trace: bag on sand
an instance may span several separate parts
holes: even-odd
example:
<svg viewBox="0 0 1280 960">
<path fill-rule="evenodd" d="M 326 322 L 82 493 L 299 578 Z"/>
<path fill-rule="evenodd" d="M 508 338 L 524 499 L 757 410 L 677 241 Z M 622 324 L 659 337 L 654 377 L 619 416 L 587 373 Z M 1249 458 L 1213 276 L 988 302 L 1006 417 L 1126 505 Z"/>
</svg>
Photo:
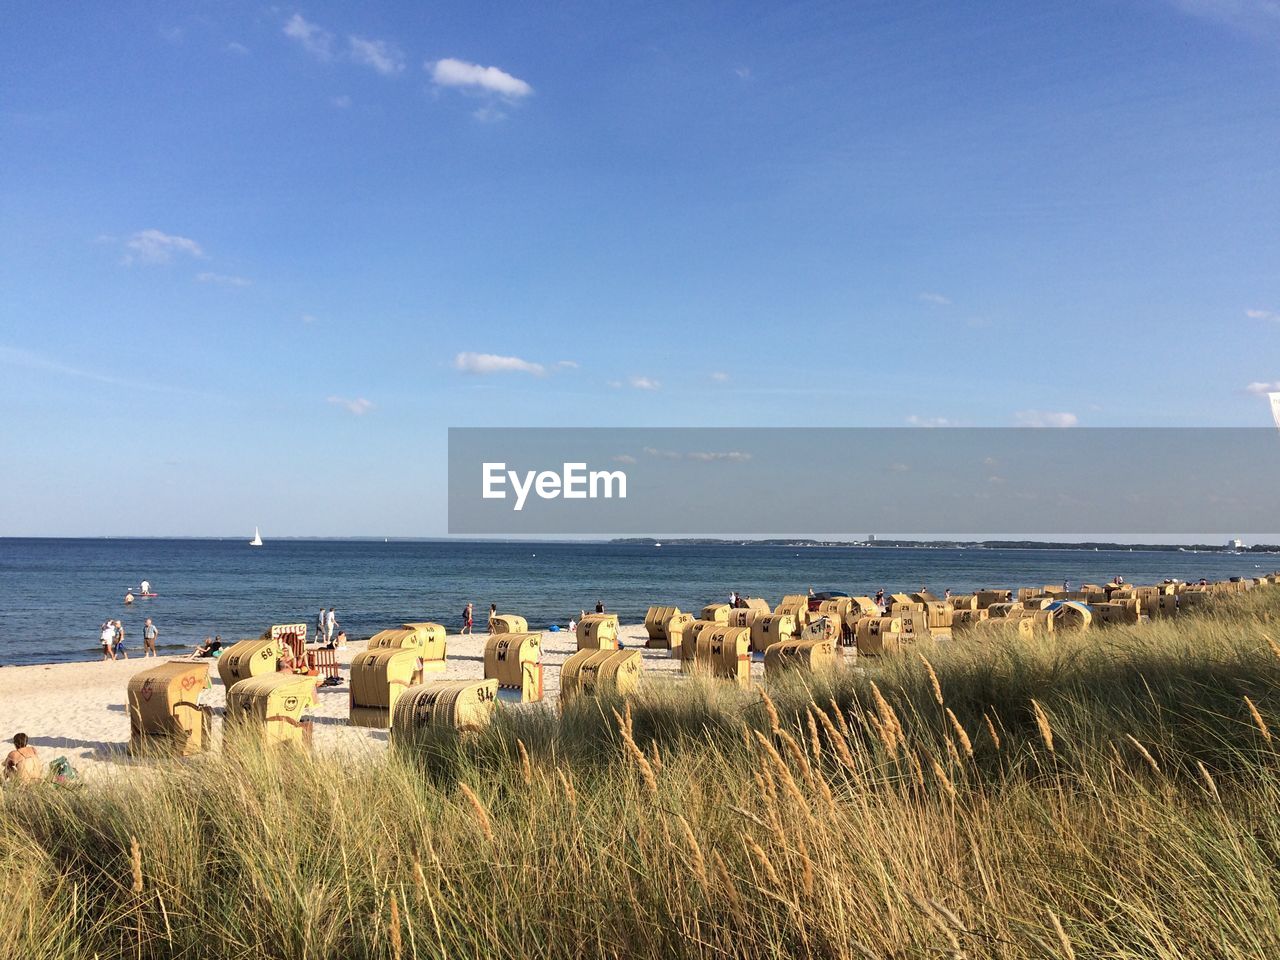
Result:
<svg viewBox="0 0 1280 960">
<path fill-rule="evenodd" d="M 56 783 L 65 784 L 78 780 L 78 775 L 70 763 L 63 755 L 49 762 L 49 775 L 51 780 Z"/>
</svg>

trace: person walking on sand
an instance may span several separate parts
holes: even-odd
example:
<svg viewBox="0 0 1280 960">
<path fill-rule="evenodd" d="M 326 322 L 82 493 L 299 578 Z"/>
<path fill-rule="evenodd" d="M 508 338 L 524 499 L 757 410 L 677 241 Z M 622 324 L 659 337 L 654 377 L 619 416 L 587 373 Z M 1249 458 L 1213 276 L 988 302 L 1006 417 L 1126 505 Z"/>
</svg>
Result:
<svg viewBox="0 0 1280 960">
<path fill-rule="evenodd" d="M 316 622 L 316 642 L 320 644 L 324 635 L 326 618 L 326 609 L 322 606 L 318 614 Z"/>
<path fill-rule="evenodd" d="M 330 606 L 325 616 L 325 643 L 331 643 L 337 626 L 336 609 Z"/>
<path fill-rule="evenodd" d="M 157 657 L 156 645 L 156 641 L 158 637 L 158 630 L 153 623 L 152 618 L 146 618 L 143 630 L 144 650 L 144 658 L 149 656 L 152 657 Z"/>
<path fill-rule="evenodd" d="M 462 628 L 459 635 L 471 635 L 473 626 L 473 604 L 469 601 L 464 608 L 462 619 Z"/>
<path fill-rule="evenodd" d="M 12 739 L 14 749 L 7 754 L 3 766 L 5 779 L 22 782 L 39 780 L 42 776 L 41 766 L 36 749 L 30 745 L 27 733 L 17 732 Z"/>
<path fill-rule="evenodd" d="M 125 660 L 130 659 L 125 645 L 125 631 L 122 623 L 119 619 L 114 622 L 114 651 L 122 655 Z"/>
<path fill-rule="evenodd" d="M 115 627 L 113 622 L 109 620 L 103 623 L 100 628 L 100 640 L 103 654 L 102 658 L 104 661 L 109 660 L 115 660 Z"/>
<path fill-rule="evenodd" d="M 492 635 L 494 631 L 494 620 L 497 615 L 496 603 L 491 603 L 488 617 L 487 630 L 490 635 Z"/>
</svg>

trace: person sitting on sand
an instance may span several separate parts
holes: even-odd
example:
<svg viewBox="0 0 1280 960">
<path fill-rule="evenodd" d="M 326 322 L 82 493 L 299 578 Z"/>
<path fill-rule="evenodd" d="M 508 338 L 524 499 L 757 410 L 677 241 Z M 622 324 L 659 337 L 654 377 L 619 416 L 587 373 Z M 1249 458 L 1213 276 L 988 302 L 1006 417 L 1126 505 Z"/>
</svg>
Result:
<svg viewBox="0 0 1280 960">
<path fill-rule="evenodd" d="M 193 655 L 198 657 L 207 658 L 213 657 L 221 651 L 222 645 L 220 634 L 211 638 L 207 636 L 203 643 L 195 648 Z"/>
<path fill-rule="evenodd" d="M 5 758 L 3 767 L 5 779 L 23 782 L 42 779 L 41 765 L 35 748 L 29 745 L 27 733 L 20 732 L 15 734 L 12 740 L 14 747 Z"/>
</svg>

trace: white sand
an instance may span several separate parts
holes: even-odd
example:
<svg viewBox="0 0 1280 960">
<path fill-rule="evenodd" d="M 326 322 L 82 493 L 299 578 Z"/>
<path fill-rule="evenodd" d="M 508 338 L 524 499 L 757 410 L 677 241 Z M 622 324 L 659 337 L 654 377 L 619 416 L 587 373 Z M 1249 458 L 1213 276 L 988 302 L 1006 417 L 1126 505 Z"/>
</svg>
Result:
<svg viewBox="0 0 1280 960">
<path fill-rule="evenodd" d="M 81 774 L 123 768 L 132 763 L 125 752 L 130 732 L 126 704 L 127 680 L 134 674 L 169 659 L 134 656 L 129 660 L 0 667 L 0 737 L 7 743 L 15 732 L 26 732 L 44 762 L 64 755 Z M 344 672 L 342 685 L 319 688 L 313 739 L 317 751 L 385 751 L 388 731 L 348 726 L 349 694 L 347 663 L 366 644 L 358 642 L 337 653 Z M 483 647 L 488 638 L 483 634 L 447 637 L 447 671 L 428 675 L 426 679 L 483 678 Z M 563 631 L 542 633 L 545 699 L 553 703 L 558 695 L 560 665 L 577 649 L 574 635 Z M 642 626 L 624 626 L 620 634 L 627 649 L 641 648 L 646 674 L 679 674 L 679 663 L 668 651 L 643 649 L 646 634 Z M 217 673 L 215 660 L 209 660 L 212 688 L 205 692 L 200 702 L 214 707 L 219 716 L 225 701 L 225 689 Z M 221 721 L 215 720 L 215 750 L 220 734 Z"/>
</svg>

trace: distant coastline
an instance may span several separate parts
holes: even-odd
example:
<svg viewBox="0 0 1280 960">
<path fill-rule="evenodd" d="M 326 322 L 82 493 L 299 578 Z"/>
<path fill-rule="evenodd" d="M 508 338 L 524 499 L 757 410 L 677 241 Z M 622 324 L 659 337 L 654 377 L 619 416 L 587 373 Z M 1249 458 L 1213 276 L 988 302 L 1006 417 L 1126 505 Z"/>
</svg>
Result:
<svg viewBox="0 0 1280 960">
<path fill-rule="evenodd" d="M 1091 551 L 1145 551 L 1214 553 L 1230 555 L 1267 554 L 1280 553 L 1280 544 L 1263 544 L 1234 546 L 1205 544 L 1166 544 L 1124 543 L 1097 541 L 1071 542 L 1020 540 L 929 540 L 879 539 L 862 541 L 824 540 L 804 538 L 748 539 L 702 538 L 670 538 L 634 537 L 611 539 L 609 543 L 625 545 L 726 546 L 814 548 L 858 548 L 989 549 L 1071 550 Z"/>
</svg>

